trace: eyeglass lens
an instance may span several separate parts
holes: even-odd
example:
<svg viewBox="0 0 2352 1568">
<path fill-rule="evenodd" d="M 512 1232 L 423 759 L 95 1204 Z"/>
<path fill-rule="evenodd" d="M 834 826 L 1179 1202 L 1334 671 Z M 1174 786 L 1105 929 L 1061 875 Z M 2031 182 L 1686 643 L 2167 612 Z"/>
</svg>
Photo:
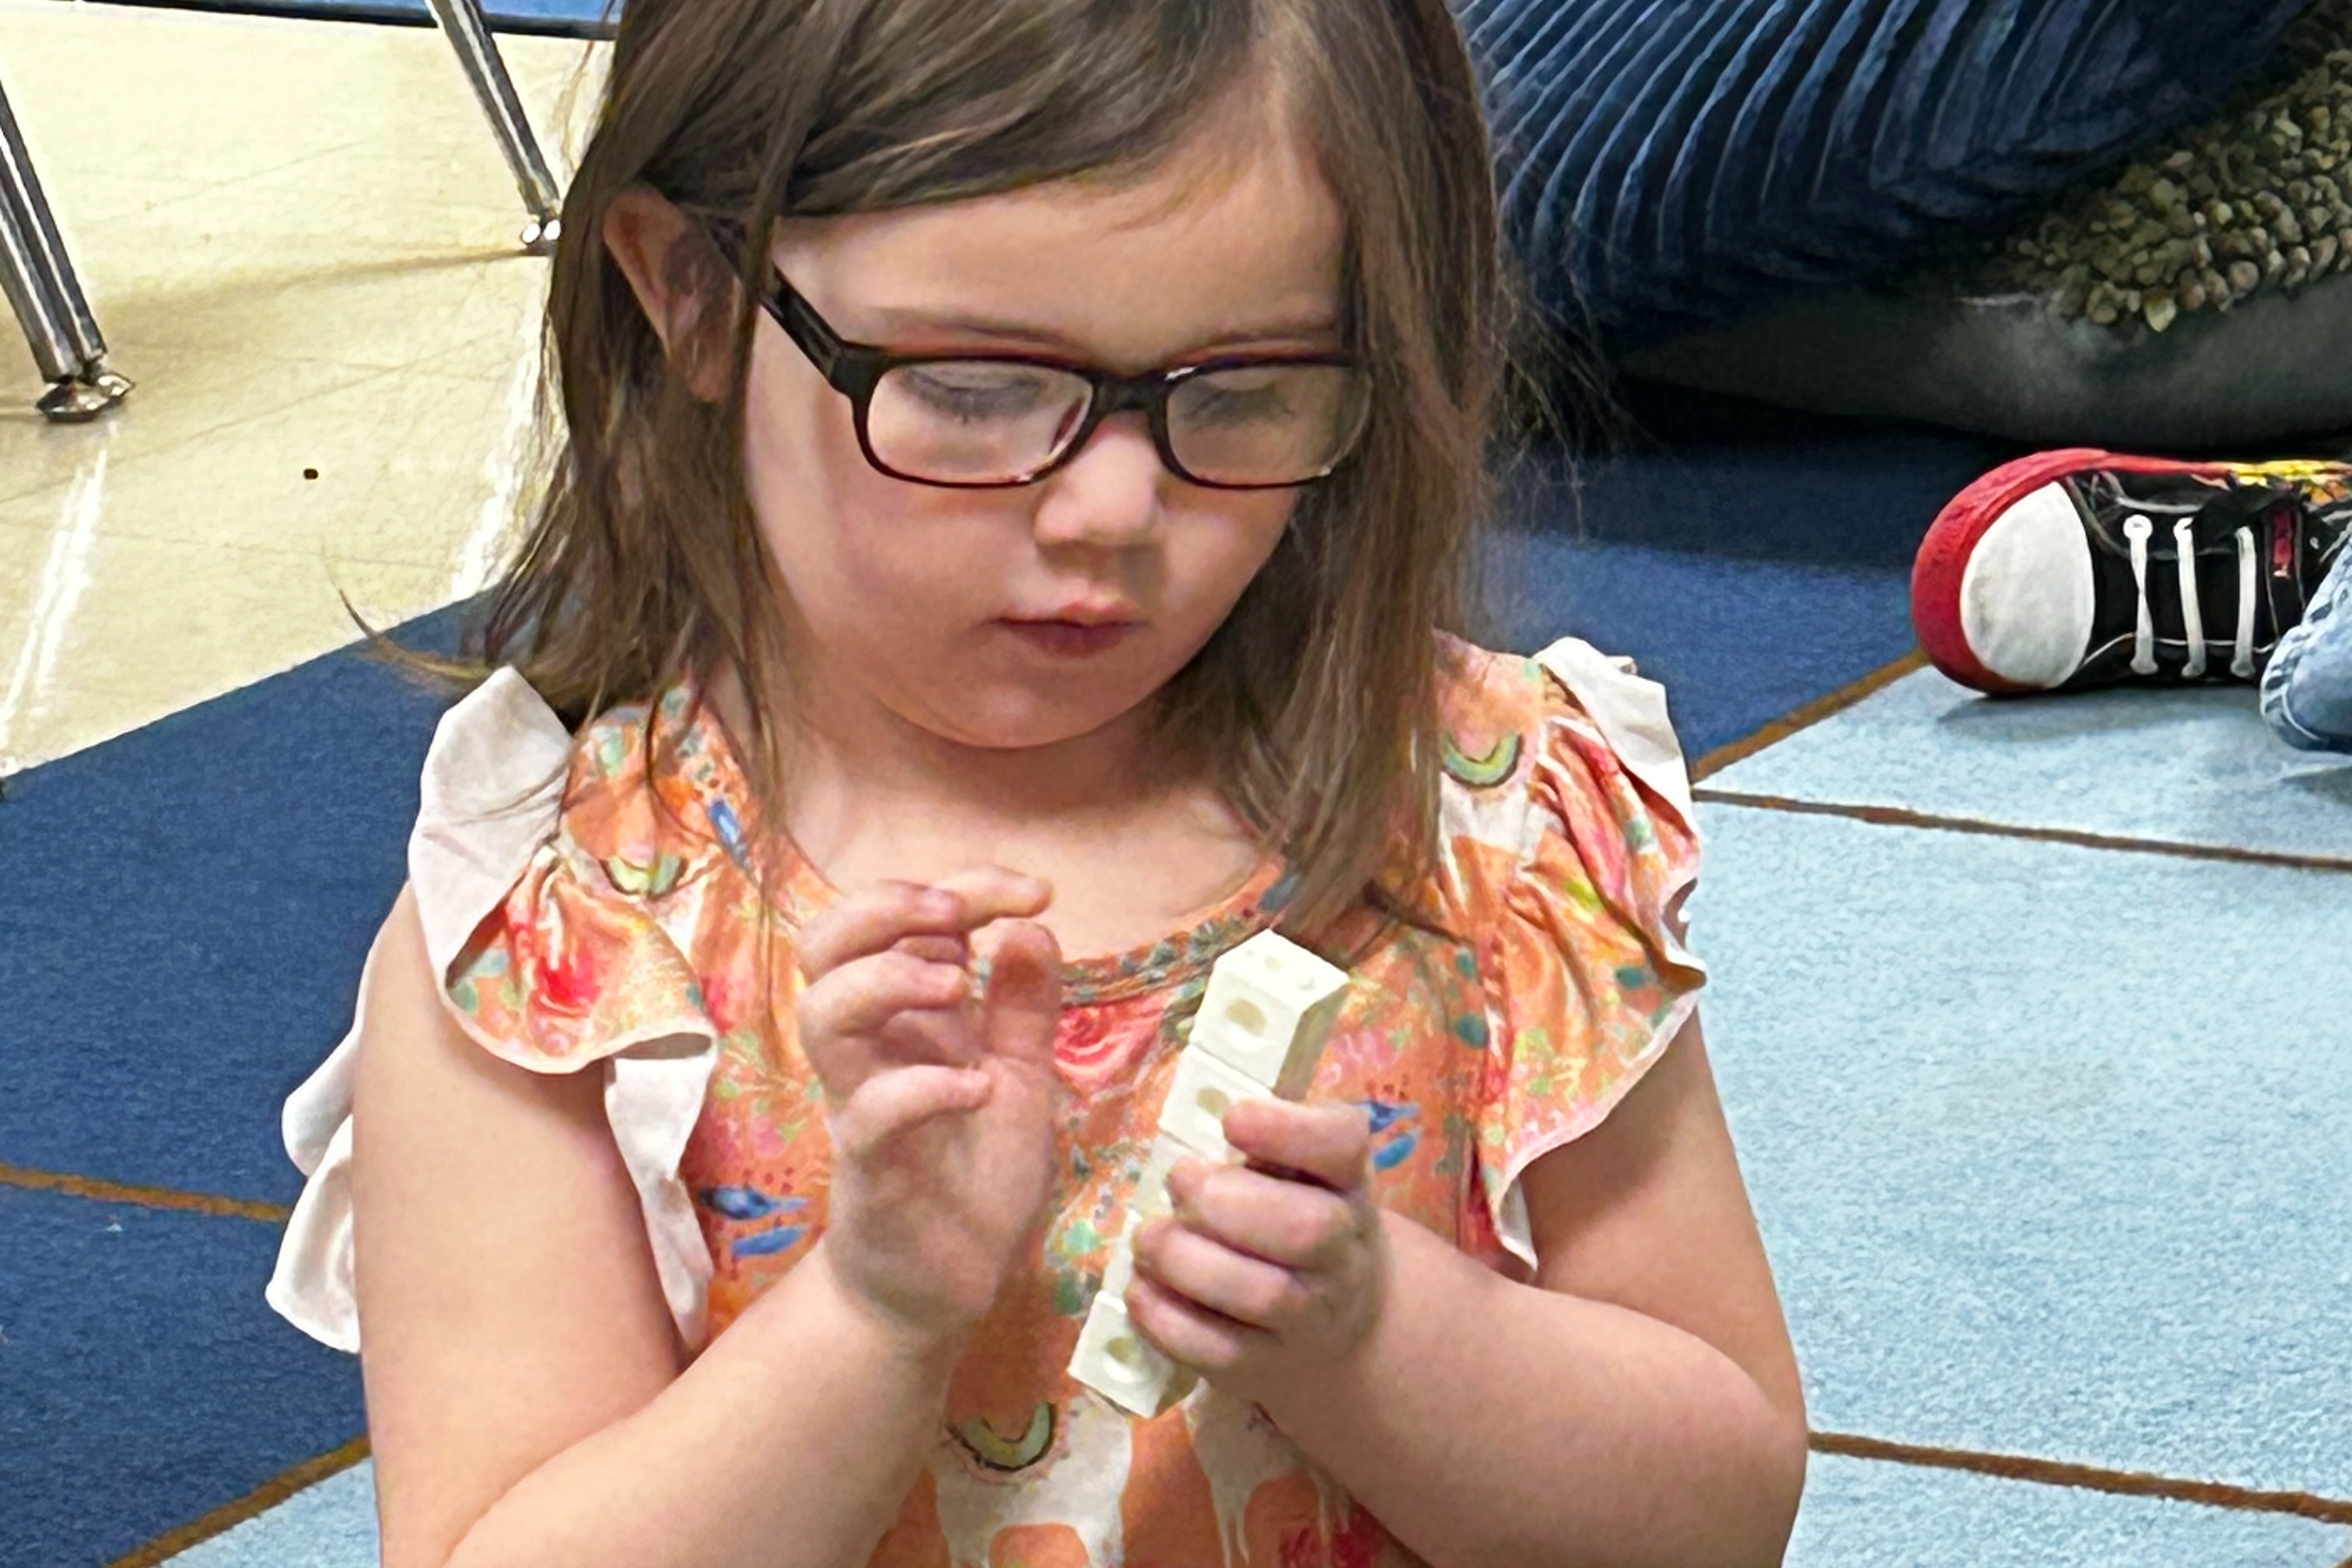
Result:
<svg viewBox="0 0 2352 1568">
<path fill-rule="evenodd" d="M 910 478 L 967 483 L 1012 480 L 1037 471 L 1058 458 L 1084 425 L 1093 390 L 1086 378 L 1049 367 L 978 360 L 926 362 L 895 367 L 877 384 L 868 410 L 867 438 L 881 464 Z M 1358 374 L 1344 365 L 1265 363 L 1199 373 L 1177 384 L 1168 401 L 1168 435 L 1177 463 L 1190 477 L 1213 484 L 1273 485 L 1303 482 L 1328 470 L 1354 435 L 1362 405 Z"/>
</svg>

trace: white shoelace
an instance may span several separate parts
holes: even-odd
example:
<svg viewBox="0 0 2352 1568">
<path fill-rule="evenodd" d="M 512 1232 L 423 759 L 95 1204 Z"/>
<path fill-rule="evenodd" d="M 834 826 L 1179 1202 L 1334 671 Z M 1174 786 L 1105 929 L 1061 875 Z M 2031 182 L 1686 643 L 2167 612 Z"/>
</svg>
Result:
<svg viewBox="0 0 2352 1568">
<path fill-rule="evenodd" d="M 2124 528 L 2129 545 L 2137 594 L 2137 619 L 2134 657 L 2130 667 L 2136 674 L 2146 676 L 2157 674 L 2158 668 L 2155 656 L 2155 636 L 2147 584 L 2148 543 L 2153 532 L 2153 521 L 2146 516 L 2133 515 L 2126 520 Z"/>
<path fill-rule="evenodd" d="M 2180 675 L 2187 679 L 2202 679 L 2208 668 L 2208 654 L 2197 578 L 2192 520 L 2182 517 L 2173 526 L 2177 574 L 2188 655 Z M 2146 515 L 2133 515 L 2126 519 L 2123 529 L 2129 544 L 2137 602 L 2134 655 L 2130 668 L 2144 677 L 2158 673 L 2156 637 L 2147 590 L 2148 548 L 2156 524 Z M 2235 531 L 2238 574 L 2238 611 L 2231 673 L 2240 679 L 2251 679 L 2255 672 L 2257 546 L 2251 524 Z"/>
<path fill-rule="evenodd" d="M 2250 681 L 2255 675 L 2254 642 L 2256 620 L 2255 610 L 2258 568 L 2256 543 L 2252 527 L 2241 527 L 2236 533 L 2239 595 L 2237 634 L 2231 670 L 2234 678 Z"/>
<path fill-rule="evenodd" d="M 2208 660 L 2196 574 L 2195 547 L 2192 521 L 2185 517 L 2176 521 L 2172 533 L 2176 548 L 2177 574 L 2189 656 L 2181 672 L 2184 679 L 2196 679 L 2204 677 Z"/>
</svg>

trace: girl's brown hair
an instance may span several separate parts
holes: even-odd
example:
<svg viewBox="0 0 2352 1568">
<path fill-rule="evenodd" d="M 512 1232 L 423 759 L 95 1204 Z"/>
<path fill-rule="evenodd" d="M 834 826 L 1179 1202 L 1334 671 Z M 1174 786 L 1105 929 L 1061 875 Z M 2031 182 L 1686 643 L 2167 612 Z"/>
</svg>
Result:
<svg viewBox="0 0 2352 1568">
<path fill-rule="evenodd" d="M 511 663 L 572 723 L 695 670 L 732 668 L 743 681 L 755 728 L 746 762 L 763 798 L 773 799 L 767 699 L 783 684 L 775 585 L 747 502 L 740 454 L 759 245 L 744 246 L 740 276 L 708 244 L 681 244 L 668 276 L 689 295 L 727 303 L 667 353 L 602 240 L 605 212 L 625 190 L 650 185 L 691 216 L 758 237 L 780 216 L 824 216 L 982 196 L 1060 179 L 1145 176 L 1245 93 L 1278 95 L 1349 216 L 1344 331 L 1374 382 L 1366 441 L 1337 476 L 1306 492 L 1286 537 L 1220 631 L 1163 693 L 1167 739 L 1215 760 L 1228 798 L 1301 876 L 1286 923 L 1313 930 L 1392 874 L 1424 868 L 1433 849 L 1442 646 L 1434 632 L 1462 628 L 1472 526 L 1488 504 L 1486 446 L 1505 358 L 1504 290 L 1488 144 L 1472 65 L 1446 0 L 627 0 L 597 121 L 564 203 L 544 345 L 562 425 L 547 487 L 480 633 L 481 669 Z M 694 396 L 680 366 L 725 353 L 727 395 L 715 404 Z"/>
</svg>

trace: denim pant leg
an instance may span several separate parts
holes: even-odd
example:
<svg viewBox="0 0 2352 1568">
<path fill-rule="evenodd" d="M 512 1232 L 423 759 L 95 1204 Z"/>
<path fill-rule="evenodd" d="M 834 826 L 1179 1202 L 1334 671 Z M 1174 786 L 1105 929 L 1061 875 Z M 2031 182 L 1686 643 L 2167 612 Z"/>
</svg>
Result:
<svg viewBox="0 0 2352 1568">
<path fill-rule="evenodd" d="M 2304 620 L 2282 638 L 2262 682 L 2262 710 L 2273 731 L 2289 744 L 2304 750 L 2352 752 L 2352 544 L 2342 551 L 2314 598 Z"/>
</svg>

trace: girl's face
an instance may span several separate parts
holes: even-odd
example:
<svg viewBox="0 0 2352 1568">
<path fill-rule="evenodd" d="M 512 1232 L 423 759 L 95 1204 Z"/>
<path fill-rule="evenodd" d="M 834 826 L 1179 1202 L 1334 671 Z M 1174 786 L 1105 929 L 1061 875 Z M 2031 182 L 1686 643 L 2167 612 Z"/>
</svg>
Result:
<svg viewBox="0 0 2352 1568">
<path fill-rule="evenodd" d="M 769 315 L 757 314 L 747 397 L 746 480 L 759 525 L 795 608 L 794 665 L 814 679 L 819 703 L 867 702 L 947 742 L 996 750 L 1049 745 L 1093 733 L 1139 708 L 1202 647 L 1273 551 L 1297 504 L 1297 490 L 1229 491 L 1195 487 L 1165 469 L 1140 411 L 1109 417 L 1066 466 L 1025 488 L 964 491 L 919 485 L 879 473 L 860 452 L 850 400 L 833 390 Z M 783 277 L 847 341 L 912 353 L 1029 353 L 1129 374 L 1229 353 L 1333 352 L 1339 347 L 1344 217 L 1301 141 L 1284 128 L 1247 126 L 1207 137 L 1149 181 L 1112 188 L 1060 184 L 963 203 L 789 225 L 773 255 Z M 1108 622 L 1124 629 L 1074 633 L 1068 624 Z"/>
</svg>

